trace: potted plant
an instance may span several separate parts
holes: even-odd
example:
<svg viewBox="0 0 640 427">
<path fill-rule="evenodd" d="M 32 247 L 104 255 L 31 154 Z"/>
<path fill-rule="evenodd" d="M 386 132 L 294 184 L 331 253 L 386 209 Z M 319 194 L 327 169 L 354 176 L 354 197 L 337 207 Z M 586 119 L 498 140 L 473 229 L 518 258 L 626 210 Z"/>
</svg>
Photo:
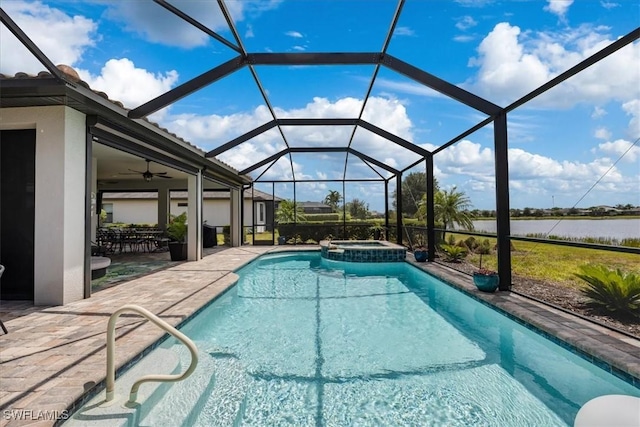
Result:
<svg viewBox="0 0 640 427">
<path fill-rule="evenodd" d="M 384 237 L 383 233 L 386 229 L 385 225 L 379 224 L 375 224 L 370 227 L 370 231 L 374 234 L 373 235 L 374 240 L 380 240 Z"/>
<path fill-rule="evenodd" d="M 413 251 L 414 257 L 417 262 L 425 262 L 428 257 L 428 251 L 425 245 L 425 240 L 422 234 L 418 234 L 415 238 L 415 246 L 413 247 Z"/>
<path fill-rule="evenodd" d="M 480 258 L 479 267 L 478 271 L 473 273 L 473 281 L 476 286 L 480 291 L 487 292 L 494 292 L 498 288 L 499 284 L 499 277 L 497 272 L 482 267 L 482 253 L 480 253 Z"/>
<path fill-rule="evenodd" d="M 169 249 L 172 262 L 173 261 L 181 261 L 187 259 L 187 245 L 186 241 L 187 235 L 187 215 L 186 212 L 172 217 L 167 227 L 166 231 L 168 236 L 171 240 L 169 243 Z"/>
</svg>

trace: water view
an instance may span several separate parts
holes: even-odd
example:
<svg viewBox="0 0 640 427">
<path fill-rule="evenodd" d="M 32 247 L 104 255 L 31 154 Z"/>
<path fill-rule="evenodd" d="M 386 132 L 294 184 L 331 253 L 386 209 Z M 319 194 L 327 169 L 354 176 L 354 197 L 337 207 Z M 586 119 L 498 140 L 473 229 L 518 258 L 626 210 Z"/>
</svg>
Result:
<svg viewBox="0 0 640 427">
<path fill-rule="evenodd" d="M 587 237 L 605 237 L 614 239 L 635 238 L 640 238 L 640 219 L 568 219 L 564 220 L 560 219 L 543 219 L 539 220 L 511 220 L 511 234 L 523 236 L 530 234 L 547 233 L 551 235 L 572 237 L 576 238 Z M 496 220 L 477 220 L 473 222 L 476 231 L 492 233 L 496 232 Z"/>
</svg>

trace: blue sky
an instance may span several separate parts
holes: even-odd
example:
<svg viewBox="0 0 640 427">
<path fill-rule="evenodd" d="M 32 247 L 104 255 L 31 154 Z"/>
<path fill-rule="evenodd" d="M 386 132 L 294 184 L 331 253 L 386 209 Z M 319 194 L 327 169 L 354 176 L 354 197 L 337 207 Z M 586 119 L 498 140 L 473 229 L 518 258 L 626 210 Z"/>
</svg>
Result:
<svg viewBox="0 0 640 427">
<path fill-rule="evenodd" d="M 387 52 L 394 56 L 504 107 L 640 25 L 640 0 L 407 0 Z M 510 195 L 512 207 L 588 206 L 617 203 L 640 205 L 640 47 L 638 41 L 509 114 Z M 33 1 L 0 0 L 2 7 L 55 63 L 73 66 L 90 86 L 133 108 L 237 55 L 234 51 L 185 23 L 150 1 Z M 248 52 L 380 52 L 396 6 L 396 1 L 294 0 L 226 1 Z M 483 115 L 382 66 L 362 118 L 431 151 L 483 119 Z M 272 119 L 247 67 L 152 115 L 151 119 L 207 151 Z M 374 70 L 373 66 L 258 67 L 254 68 L 279 117 L 357 117 Z M 468 194 L 475 208 L 490 209 L 494 206 L 493 134 L 490 125 L 435 156 L 436 175 L 442 187 L 456 186 Z M 345 156 L 294 155 L 295 178 L 314 181 L 296 187 L 298 200 L 322 200 L 329 190 L 341 190 L 341 185 L 320 181 L 342 177 Z M 275 129 L 219 157 L 240 170 L 284 148 L 284 141 Z M 404 169 L 418 157 L 362 129 L 356 131 L 352 147 L 397 168 Z M 282 128 L 290 146 L 345 146 L 351 134 L 351 127 L 317 128 Z M 34 74 L 43 69 L 3 27 L 0 44 L 0 72 L 7 74 L 23 71 Z M 230 41 L 231 35 L 215 1 L 172 2 Z M 384 190 L 380 184 L 347 184 L 346 199 L 366 199 L 372 209 L 382 210 Z M 293 172 L 287 158 L 266 171 L 263 178 L 290 179 Z M 350 156 L 348 178 L 376 178 L 377 174 Z M 291 185 L 279 184 L 276 191 L 283 197 L 292 197 Z M 600 179 L 600 183 L 587 194 L 590 187 Z"/>
</svg>

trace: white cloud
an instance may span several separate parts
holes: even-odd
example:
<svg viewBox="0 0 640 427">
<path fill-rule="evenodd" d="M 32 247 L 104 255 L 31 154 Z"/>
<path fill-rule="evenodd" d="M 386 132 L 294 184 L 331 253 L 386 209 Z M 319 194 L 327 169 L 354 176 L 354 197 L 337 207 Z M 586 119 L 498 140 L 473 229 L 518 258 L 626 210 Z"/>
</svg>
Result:
<svg viewBox="0 0 640 427">
<path fill-rule="evenodd" d="M 469 42 L 475 39 L 475 37 L 474 36 L 466 35 L 457 35 L 459 36 L 454 36 L 453 40 L 457 42 Z"/>
<path fill-rule="evenodd" d="M 109 60 L 101 70 L 100 75 L 95 76 L 82 69 L 77 70 L 81 78 L 89 84 L 92 89 L 102 91 L 108 94 L 109 98 L 122 102 L 126 108 L 134 108 L 154 98 L 171 89 L 178 79 L 178 74 L 174 69 L 163 74 L 154 74 L 142 68 L 137 68 L 133 62 L 126 58 Z"/>
<path fill-rule="evenodd" d="M 483 7 L 488 5 L 494 2 L 496 0 L 456 0 L 454 1 L 464 7 Z"/>
<path fill-rule="evenodd" d="M 458 19 L 458 21 L 455 25 L 459 30 L 464 31 L 477 25 L 477 21 L 471 16 L 467 15 Z"/>
<path fill-rule="evenodd" d="M 289 31 L 284 34 L 290 37 L 297 38 L 303 38 L 303 36 L 300 32 L 296 31 Z"/>
<path fill-rule="evenodd" d="M 627 162 L 634 163 L 640 159 L 640 148 L 636 143 L 635 146 L 632 142 L 621 139 L 612 142 L 611 141 L 603 143 L 598 145 L 598 147 L 603 153 L 613 155 L 618 157 L 624 154 L 623 160 Z"/>
<path fill-rule="evenodd" d="M 632 117 L 629 123 L 628 132 L 630 138 L 635 139 L 640 138 L 640 99 L 635 99 L 622 104 L 622 108 L 626 114 Z"/>
<path fill-rule="evenodd" d="M 300 51 L 305 51 L 306 49 L 306 47 L 304 46 L 296 45 L 292 47 L 293 50 Z"/>
<path fill-rule="evenodd" d="M 509 184 L 515 198 L 531 205 L 537 202 L 532 201 L 534 196 L 554 194 L 568 200 L 567 205 L 573 205 L 600 177 L 604 177 L 595 189 L 605 191 L 609 194 L 627 195 L 636 193 L 640 176 L 624 174 L 616 166 L 609 171 L 614 160 L 607 158 L 595 158 L 589 162 L 559 160 L 543 155 L 526 151 L 519 148 L 508 149 L 510 177 Z M 468 140 L 464 140 L 435 155 L 434 163 L 440 171 L 437 176 L 442 185 L 463 183 L 459 187 L 468 192 L 474 202 L 486 204 L 486 198 L 492 199 L 494 184 L 494 154 L 492 149 L 483 147 L 479 144 Z M 599 147 L 602 152 L 615 154 L 627 149 L 629 142 L 601 143 Z M 637 159 L 640 154 L 636 150 L 630 159 Z M 464 182 L 465 177 L 470 178 Z"/>
<path fill-rule="evenodd" d="M 212 41 L 211 37 L 170 12 L 151 1 L 118 1 L 105 3 L 108 7 L 106 17 L 122 22 L 127 31 L 138 34 L 146 40 L 156 43 L 187 48 L 191 48 L 205 45 Z M 183 11 L 214 31 L 228 30 L 227 23 L 218 7 L 210 2 L 200 1 L 175 2 L 175 5 Z M 247 14 L 255 15 L 263 11 L 277 7 L 280 1 L 249 0 L 227 2 L 226 5 L 235 22 L 242 22 Z"/>
<path fill-rule="evenodd" d="M 604 117 L 607 113 L 604 109 L 598 106 L 595 106 L 593 111 L 590 118 L 597 119 Z"/>
<path fill-rule="evenodd" d="M 396 28 L 393 34 L 399 36 L 415 36 L 415 31 L 409 27 L 403 26 L 401 26 Z"/>
<path fill-rule="evenodd" d="M 608 9 L 612 9 L 621 5 L 618 3 L 606 1 L 601 1 L 600 3 L 603 8 Z"/>
<path fill-rule="evenodd" d="M 251 111 L 224 116 L 215 115 L 201 116 L 192 114 L 168 115 L 162 120 L 162 125 L 189 141 L 208 151 L 271 120 L 271 116 L 266 106 L 260 106 Z M 373 124 L 410 141 L 413 137 L 411 130 L 412 124 L 402 103 L 396 100 L 377 97 L 370 97 L 363 118 Z M 278 152 L 285 147 L 279 132 L 274 128 L 220 155 L 220 159 L 239 169 L 243 169 Z M 352 126 L 284 126 L 282 130 L 290 144 L 297 146 L 323 147 L 334 146 L 346 147 L 353 130 Z M 354 98 L 342 98 L 332 102 L 325 98 L 317 98 L 300 109 L 285 110 L 275 107 L 276 117 L 330 118 L 341 117 L 350 118 L 357 117 L 362 105 L 362 100 Z M 358 129 L 353 140 L 353 148 L 378 159 L 383 159 L 392 167 L 403 167 L 417 159 L 417 155 L 413 154 L 391 142 L 363 129 Z M 290 167 L 274 165 L 274 169 L 268 171 L 269 177 L 287 179 L 291 174 Z M 343 164 L 334 164 L 330 162 L 323 171 L 331 176 L 336 172 L 342 173 Z M 301 174 L 304 174 L 303 165 L 299 165 Z M 318 165 L 308 165 L 313 171 Z"/>
<path fill-rule="evenodd" d="M 61 11 L 38 2 L 29 3 L 21 1 L 3 1 L 2 6 L 5 11 L 54 64 L 64 64 L 73 66 L 81 60 L 83 54 L 87 48 L 95 45 L 97 24 L 90 19 L 80 16 L 69 16 Z M 14 74 L 19 71 L 35 74 L 46 69 L 6 28 L 3 24 L 0 29 L 0 72 L 7 74 Z"/>
<path fill-rule="evenodd" d="M 252 25 L 251 24 L 247 24 L 245 34 L 245 38 L 254 38 L 255 36 Z"/>
<path fill-rule="evenodd" d="M 574 0 L 548 0 L 548 5 L 544 7 L 544 10 L 552 13 L 556 15 L 561 18 L 563 18 Z"/>
<path fill-rule="evenodd" d="M 594 135 L 595 138 L 606 140 L 610 139 L 612 135 L 610 131 L 606 128 L 604 127 L 600 127 L 595 130 Z"/>
<path fill-rule="evenodd" d="M 512 26 L 508 23 L 498 23 L 478 46 L 478 57 L 470 59 L 469 65 L 479 67 L 478 75 L 464 84 L 473 92 L 499 103 L 504 104 L 512 102 L 548 81 L 613 42 L 612 38 L 603 32 L 607 28 L 595 28 L 586 26 L 556 34 L 552 33 L 522 33 L 519 27 Z M 640 43 L 634 43 L 623 48 L 532 101 L 533 105 L 540 107 L 569 108 L 581 102 L 587 102 L 601 105 L 611 100 L 624 102 L 640 97 L 640 87 L 637 76 L 637 68 L 628 64 L 638 64 L 640 57 Z"/>
<path fill-rule="evenodd" d="M 375 84 L 377 88 L 383 88 L 395 92 L 428 97 L 445 97 L 445 96 L 434 90 L 428 87 L 418 83 L 410 82 L 398 81 L 385 78 L 377 78 Z"/>
</svg>

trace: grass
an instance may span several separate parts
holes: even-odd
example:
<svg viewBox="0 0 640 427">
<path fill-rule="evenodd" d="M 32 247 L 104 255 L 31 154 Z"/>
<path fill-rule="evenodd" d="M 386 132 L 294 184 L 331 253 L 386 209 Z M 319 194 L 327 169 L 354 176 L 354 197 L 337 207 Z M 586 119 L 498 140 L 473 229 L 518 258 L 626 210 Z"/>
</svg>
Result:
<svg viewBox="0 0 640 427">
<path fill-rule="evenodd" d="M 613 269 L 619 268 L 627 272 L 634 272 L 640 274 L 640 255 L 622 253 L 538 243 L 514 241 L 513 245 L 515 249 L 512 253 L 512 270 L 515 275 L 557 283 L 561 285 L 576 288 L 583 288 L 584 282 L 574 275 L 580 271 L 579 266 L 587 264 L 601 264 Z M 494 249 L 490 255 L 483 255 L 483 267 L 490 269 L 497 269 L 497 257 Z M 480 255 L 472 253 L 467 256 L 466 261 L 478 267 Z M 468 236 L 456 234 L 457 240 L 464 239 Z M 496 243 L 496 239 L 489 239 L 492 249 Z"/>
</svg>

